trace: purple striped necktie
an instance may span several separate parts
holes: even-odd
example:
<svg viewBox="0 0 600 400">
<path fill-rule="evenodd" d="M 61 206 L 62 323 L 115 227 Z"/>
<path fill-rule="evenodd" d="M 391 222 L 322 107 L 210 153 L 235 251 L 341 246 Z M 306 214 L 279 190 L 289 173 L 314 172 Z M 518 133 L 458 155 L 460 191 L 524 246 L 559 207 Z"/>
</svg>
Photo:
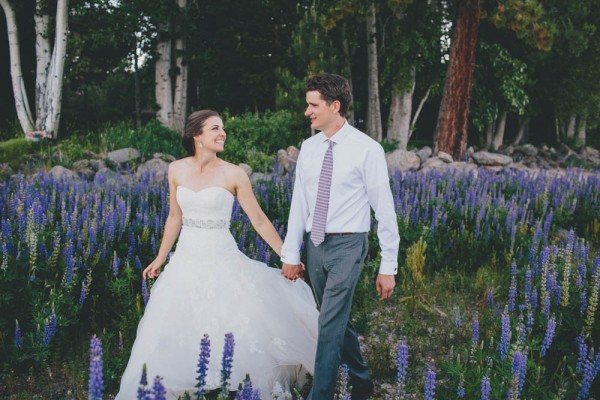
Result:
<svg viewBox="0 0 600 400">
<path fill-rule="evenodd" d="M 317 195 L 313 219 L 311 231 L 311 239 L 315 246 L 319 245 L 324 241 L 330 195 L 331 180 L 333 167 L 333 157 L 332 150 L 334 142 L 328 139 L 327 141 L 328 147 L 323 160 L 318 187 Z"/>
</svg>

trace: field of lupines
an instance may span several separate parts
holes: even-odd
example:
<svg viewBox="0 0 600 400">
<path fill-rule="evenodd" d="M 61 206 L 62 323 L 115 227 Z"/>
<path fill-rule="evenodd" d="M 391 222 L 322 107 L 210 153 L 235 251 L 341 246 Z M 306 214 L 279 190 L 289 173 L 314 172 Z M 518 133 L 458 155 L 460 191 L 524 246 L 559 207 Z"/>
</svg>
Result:
<svg viewBox="0 0 600 400">
<path fill-rule="evenodd" d="M 600 284 L 600 176 L 573 170 L 563 176 L 535 175 L 507 170 L 499 173 L 480 170 L 475 173 L 440 172 L 397 174 L 392 182 L 401 236 L 399 287 L 392 301 L 377 303 L 371 286 L 378 258 L 375 234 L 371 234 L 372 249 L 355 298 L 354 321 L 363 335 L 364 349 L 382 398 L 470 398 L 493 399 L 589 398 L 591 393 L 600 392 L 600 384 L 594 378 L 600 368 L 600 323 L 596 317 Z M 0 396 L 22 392 L 22 398 L 31 398 L 22 382 L 37 378 L 46 382 L 61 363 L 72 362 L 62 373 L 74 377 L 57 399 L 65 396 L 103 398 L 115 393 L 135 335 L 135 329 L 151 290 L 141 279 L 141 269 L 153 259 L 160 241 L 168 207 L 166 184 L 148 176 L 139 181 L 129 173 L 116 185 L 94 185 L 83 182 L 56 181 L 42 173 L 30 176 L 21 175 L 0 184 Z M 280 232 L 284 234 L 292 187 L 290 177 L 259 183 L 254 192 Z M 231 226 L 240 248 L 251 257 L 276 265 L 278 260 L 258 236 L 236 204 Z M 103 342 L 103 385 L 88 387 L 89 373 L 77 369 L 90 360 L 89 338 L 95 333 Z M 92 350 L 98 360 L 98 344 Z"/>
</svg>

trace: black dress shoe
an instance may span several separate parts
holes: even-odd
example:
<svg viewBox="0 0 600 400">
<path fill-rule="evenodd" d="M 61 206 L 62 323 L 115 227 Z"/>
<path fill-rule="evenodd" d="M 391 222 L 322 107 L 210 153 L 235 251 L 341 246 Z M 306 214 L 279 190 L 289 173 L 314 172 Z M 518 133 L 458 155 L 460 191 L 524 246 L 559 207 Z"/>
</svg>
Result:
<svg viewBox="0 0 600 400">
<path fill-rule="evenodd" d="M 355 388 L 352 388 L 351 393 L 351 399 L 354 400 L 366 400 L 371 399 L 371 398 L 373 394 L 373 384 L 369 382 L 369 385 Z"/>
</svg>

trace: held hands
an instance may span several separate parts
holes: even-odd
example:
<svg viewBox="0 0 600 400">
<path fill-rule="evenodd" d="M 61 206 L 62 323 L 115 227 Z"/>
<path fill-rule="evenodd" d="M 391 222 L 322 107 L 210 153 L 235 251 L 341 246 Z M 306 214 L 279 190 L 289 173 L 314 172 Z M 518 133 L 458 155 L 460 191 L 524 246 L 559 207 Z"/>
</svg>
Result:
<svg viewBox="0 0 600 400">
<path fill-rule="evenodd" d="M 378 274 L 376 281 L 376 290 L 380 297 L 380 302 L 388 298 L 392 295 L 395 284 L 395 275 L 388 275 Z"/>
<path fill-rule="evenodd" d="M 295 281 L 299 278 L 303 280 L 304 276 L 305 267 L 303 263 L 295 265 L 283 263 L 281 274 L 287 279 L 291 281 Z"/>
<path fill-rule="evenodd" d="M 154 278 L 158 277 L 161 271 L 161 268 L 165 261 L 165 260 L 158 257 L 157 257 L 145 268 L 142 274 L 145 281 L 148 278 Z"/>
</svg>

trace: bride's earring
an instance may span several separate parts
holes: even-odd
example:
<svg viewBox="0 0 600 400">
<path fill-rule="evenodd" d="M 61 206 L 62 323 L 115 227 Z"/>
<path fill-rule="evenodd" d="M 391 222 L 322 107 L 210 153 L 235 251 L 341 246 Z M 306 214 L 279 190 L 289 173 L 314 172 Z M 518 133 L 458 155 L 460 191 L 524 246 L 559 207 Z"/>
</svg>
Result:
<svg viewBox="0 0 600 400">
<path fill-rule="evenodd" d="M 203 145 L 199 140 L 194 142 L 198 143 L 197 144 L 199 149 L 202 149 L 203 147 Z"/>
</svg>

